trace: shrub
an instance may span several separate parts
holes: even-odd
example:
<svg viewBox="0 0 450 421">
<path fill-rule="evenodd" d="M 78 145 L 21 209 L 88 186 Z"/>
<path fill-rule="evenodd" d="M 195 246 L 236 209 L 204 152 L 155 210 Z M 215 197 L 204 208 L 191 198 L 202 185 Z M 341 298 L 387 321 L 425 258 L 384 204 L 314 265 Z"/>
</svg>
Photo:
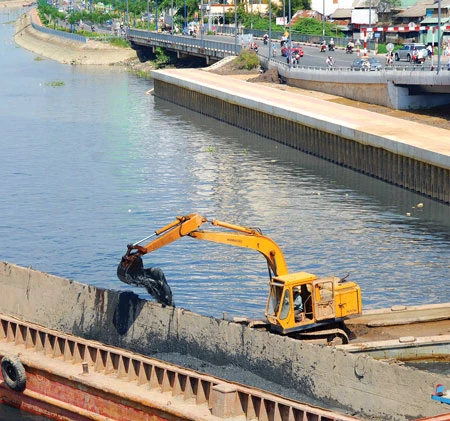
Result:
<svg viewBox="0 0 450 421">
<path fill-rule="evenodd" d="M 239 69 L 243 69 L 250 70 L 258 67 L 260 64 L 258 55 L 253 51 L 243 50 L 231 63 Z"/>
</svg>

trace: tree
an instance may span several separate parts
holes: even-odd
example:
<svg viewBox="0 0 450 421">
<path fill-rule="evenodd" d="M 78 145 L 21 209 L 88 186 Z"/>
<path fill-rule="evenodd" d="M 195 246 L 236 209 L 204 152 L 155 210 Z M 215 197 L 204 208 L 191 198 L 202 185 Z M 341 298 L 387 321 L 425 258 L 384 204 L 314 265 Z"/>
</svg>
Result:
<svg viewBox="0 0 450 421">
<path fill-rule="evenodd" d="M 293 16 L 297 10 L 311 10 L 311 0 L 291 0 L 291 16 Z"/>
<path fill-rule="evenodd" d="M 376 0 L 370 1 L 372 0 L 366 0 L 366 6 L 369 7 L 376 8 L 377 11 L 381 13 L 386 13 L 390 12 L 395 9 L 399 8 L 402 5 L 401 0 L 378 0 L 378 3 Z"/>
<path fill-rule="evenodd" d="M 293 25 L 292 30 L 300 33 L 314 35 L 322 35 L 323 31 L 323 22 L 313 18 L 301 18 Z M 325 36 L 338 36 L 336 29 L 336 25 L 331 23 L 325 22 Z"/>
</svg>

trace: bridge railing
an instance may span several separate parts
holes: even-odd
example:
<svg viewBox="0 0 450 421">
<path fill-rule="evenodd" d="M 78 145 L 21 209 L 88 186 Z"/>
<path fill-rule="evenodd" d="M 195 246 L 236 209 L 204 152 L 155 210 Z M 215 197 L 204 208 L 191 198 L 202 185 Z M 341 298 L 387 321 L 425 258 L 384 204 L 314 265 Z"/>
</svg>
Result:
<svg viewBox="0 0 450 421">
<path fill-rule="evenodd" d="M 421 73 L 433 75 L 439 70 L 437 65 L 426 64 L 418 65 L 406 65 L 386 66 L 377 71 L 364 71 L 352 69 L 350 65 L 344 66 L 335 65 L 331 70 L 326 65 L 320 66 L 306 66 L 301 63 L 301 58 L 299 63 L 289 65 L 286 61 L 280 61 L 259 53 L 262 62 L 265 63 L 269 62 L 274 66 L 285 69 L 298 69 L 318 71 L 333 71 L 346 72 L 370 74 L 383 74 L 387 73 L 396 74 L 414 74 Z M 442 63 L 439 69 L 441 71 L 445 71 L 444 75 L 447 75 L 448 65 Z"/>
<path fill-rule="evenodd" d="M 185 35 L 176 35 L 169 32 L 158 33 L 132 29 L 127 29 L 127 38 L 133 40 L 138 40 L 146 42 L 157 42 L 173 46 L 174 44 L 190 48 L 195 48 L 205 50 L 205 54 L 209 51 L 219 51 L 225 54 L 234 55 L 239 55 L 242 49 L 241 45 L 237 42 L 233 43 L 228 43 L 197 38 Z"/>
</svg>

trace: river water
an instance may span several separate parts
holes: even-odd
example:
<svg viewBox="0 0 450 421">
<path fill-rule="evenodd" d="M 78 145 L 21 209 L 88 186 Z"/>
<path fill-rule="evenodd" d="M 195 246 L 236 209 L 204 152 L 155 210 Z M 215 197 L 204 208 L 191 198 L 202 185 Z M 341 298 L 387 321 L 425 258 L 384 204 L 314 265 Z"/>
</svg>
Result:
<svg viewBox="0 0 450 421">
<path fill-rule="evenodd" d="M 120 283 L 116 277 L 116 269 L 127 243 L 137 241 L 173 220 L 175 216 L 196 212 L 222 221 L 259 228 L 279 244 L 285 254 L 290 271 L 305 270 L 316 274 L 342 276 L 350 272 L 350 278 L 361 285 L 365 309 L 387 307 L 396 304 L 430 304 L 450 301 L 449 275 L 450 259 L 450 207 L 296 151 L 145 94 L 152 86 L 152 81 L 140 78 L 116 67 L 76 67 L 38 59 L 35 54 L 17 47 L 13 40 L 14 22 L 19 13 L 2 10 L 0 14 L 0 89 L 1 95 L 0 112 L 2 163 L 0 167 L 0 259 L 101 287 L 133 291 L 150 300 L 145 291 Z M 185 238 L 145 257 L 145 265 L 162 267 L 172 288 L 176 305 L 205 315 L 262 317 L 269 283 L 264 258 L 254 251 L 207 243 Z"/>
</svg>

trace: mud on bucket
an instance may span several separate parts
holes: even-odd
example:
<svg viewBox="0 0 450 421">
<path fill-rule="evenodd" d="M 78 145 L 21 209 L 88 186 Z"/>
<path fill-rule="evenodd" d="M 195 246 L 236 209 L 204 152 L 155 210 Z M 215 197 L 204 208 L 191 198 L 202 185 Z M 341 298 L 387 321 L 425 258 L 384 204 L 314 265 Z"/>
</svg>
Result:
<svg viewBox="0 0 450 421">
<path fill-rule="evenodd" d="M 119 280 L 127 284 L 134 285 L 138 285 L 136 277 L 137 278 L 144 275 L 144 270 L 142 258 L 139 256 L 133 256 L 133 258 L 131 259 L 122 258 L 122 259 L 117 269 L 117 275 Z"/>
<path fill-rule="evenodd" d="M 160 304 L 171 306 L 175 306 L 171 289 L 167 282 L 163 271 L 158 267 L 144 269 L 142 258 L 135 254 L 131 259 L 124 257 L 119 265 L 117 269 L 117 275 L 120 281 L 130 285 L 133 285 L 145 288 L 149 294 L 153 296 Z"/>
</svg>

